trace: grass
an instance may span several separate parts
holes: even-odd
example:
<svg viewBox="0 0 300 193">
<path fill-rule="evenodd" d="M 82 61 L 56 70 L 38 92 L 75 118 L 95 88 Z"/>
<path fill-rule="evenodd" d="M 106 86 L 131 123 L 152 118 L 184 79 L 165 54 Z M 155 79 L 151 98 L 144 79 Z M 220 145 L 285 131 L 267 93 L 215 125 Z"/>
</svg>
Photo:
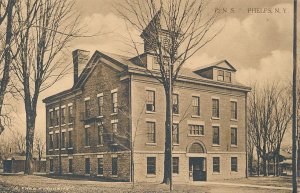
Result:
<svg viewBox="0 0 300 193">
<path fill-rule="evenodd" d="M 65 177 L 55 178 L 57 177 L 42 175 L 44 176 L 30 175 L 32 176 L 24 175 L 0 175 L 0 192 L 19 193 L 38 193 L 42 192 L 49 193 L 61 193 L 70 192 L 74 193 L 85 192 L 95 192 L 100 193 L 104 192 L 119 193 L 130 193 L 128 192 L 136 193 L 143 192 L 148 193 L 165 192 L 169 192 L 169 186 L 164 184 L 152 183 L 136 183 L 134 189 L 131 183 L 127 182 L 108 182 L 93 180 L 89 180 L 85 178 L 75 178 L 68 179 Z M 286 177 L 285 178 L 279 177 L 253 177 L 255 178 L 243 179 L 227 180 L 219 181 L 220 184 L 199 183 L 181 184 L 175 184 L 172 192 L 179 193 L 200 192 L 198 193 L 207 192 L 211 192 L 213 193 L 218 192 L 222 193 L 231 192 L 245 192 L 254 193 L 265 192 L 269 193 L 278 192 L 291 192 L 287 190 L 261 189 L 253 187 L 236 187 L 229 185 L 225 186 L 220 183 L 234 183 L 269 186 L 291 187 L 291 179 Z"/>
</svg>

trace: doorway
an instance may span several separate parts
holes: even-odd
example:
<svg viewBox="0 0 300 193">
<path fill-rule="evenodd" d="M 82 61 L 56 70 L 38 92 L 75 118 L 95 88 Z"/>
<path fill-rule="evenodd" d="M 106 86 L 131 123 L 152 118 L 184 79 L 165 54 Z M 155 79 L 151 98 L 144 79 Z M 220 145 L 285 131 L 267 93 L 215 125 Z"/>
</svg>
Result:
<svg viewBox="0 0 300 193">
<path fill-rule="evenodd" d="M 190 157 L 189 160 L 189 169 L 190 179 L 194 181 L 206 181 L 206 175 L 205 158 L 203 157 Z"/>
</svg>

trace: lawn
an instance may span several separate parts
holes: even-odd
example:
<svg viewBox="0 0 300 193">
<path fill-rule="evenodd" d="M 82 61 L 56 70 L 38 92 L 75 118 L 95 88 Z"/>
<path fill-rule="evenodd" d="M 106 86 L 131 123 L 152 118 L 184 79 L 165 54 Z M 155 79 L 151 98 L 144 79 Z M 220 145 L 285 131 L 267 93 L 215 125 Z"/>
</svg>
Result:
<svg viewBox="0 0 300 193">
<path fill-rule="evenodd" d="M 125 182 L 109 182 L 93 181 L 81 178 L 65 179 L 61 179 L 45 176 L 39 176 L 35 175 L 31 176 L 23 175 L 0 175 L 0 192 L 23 193 L 38 193 L 42 192 L 49 193 L 62 193 L 97 192 L 127 193 L 131 192 L 136 193 L 143 192 L 148 193 L 165 192 L 169 192 L 169 187 L 163 184 L 145 183 L 136 183 L 134 189 L 131 183 Z M 236 186 L 236 184 L 244 184 L 269 186 L 286 187 L 290 188 L 289 184 L 291 179 L 287 178 L 259 178 L 255 178 L 232 180 L 231 181 L 227 180 L 220 182 L 213 183 L 209 182 L 201 182 L 186 184 L 175 184 L 173 192 L 180 193 L 197 192 L 201 193 L 208 192 L 214 193 L 239 192 L 257 193 L 261 192 L 263 193 L 290 192 L 290 190 L 284 189 L 279 189 Z M 235 185 L 230 185 L 230 183 L 235 183 Z M 227 185 L 221 184 L 226 183 Z"/>
</svg>

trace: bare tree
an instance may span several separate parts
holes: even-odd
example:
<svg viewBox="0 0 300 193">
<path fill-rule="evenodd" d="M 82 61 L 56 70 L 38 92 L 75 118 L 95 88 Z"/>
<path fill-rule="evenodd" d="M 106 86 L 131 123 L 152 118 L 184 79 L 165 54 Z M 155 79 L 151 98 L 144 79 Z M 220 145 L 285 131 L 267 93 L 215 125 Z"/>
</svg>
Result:
<svg viewBox="0 0 300 193">
<path fill-rule="evenodd" d="M 173 87 L 180 74 L 181 70 L 189 59 L 202 48 L 216 37 L 221 30 L 215 31 L 214 25 L 219 13 L 209 8 L 209 1 L 201 0 L 184 1 L 178 0 L 167 1 L 159 0 L 148 0 L 144 1 L 136 0 L 123 0 L 117 8 L 118 12 L 125 21 L 128 26 L 132 27 L 139 32 L 144 40 L 144 47 L 155 56 L 159 65 L 159 72 L 154 72 L 145 68 L 147 74 L 153 77 L 163 85 L 166 98 L 166 111 L 165 134 L 165 146 L 164 175 L 163 182 L 171 184 L 172 172 L 172 113 L 172 93 Z M 139 53 L 140 43 L 131 39 L 131 46 L 138 55 L 138 59 L 137 63 L 142 66 L 146 66 Z"/>
<path fill-rule="evenodd" d="M 4 130 L 4 126 L 3 122 L 7 117 L 3 112 L 4 97 L 7 92 L 7 87 L 9 83 L 10 77 L 11 66 L 12 58 L 11 49 L 11 45 L 13 33 L 13 10 L 15 6 L 16 2 L 16 0 L 10 0 L 4 1 L 0 0 L 0 25 L 1 27 L 4 23 L 5 25 L 5 20 L 6 18 L 6 26 L 4 29 L 5 41 L 3 50 L 0 51 L 0 76 L 1 74 L 0 83 L 0 135 Z"/>
<path fill-rule="evenodd" d="M 35 149 L 34 147 L 34 149 L 37 155 L 38 160 L 41 161 L 42 157 L 43 157 L 46 150 L 46 148 L 45 150 L 46 146 L 45 139 L 44 141 L 40 135 L 36 135 L 35 137 L 34 144 Z"/>
<path fill-rule="evenodd" d="M 15 130 L 13 131 L 12 132 L 12 144 L 13 152 L 20 155 L 25 155 L 26 147 L 26 138 L 24 134 L 19 131 Z"/>
<path fill-rule="evenodd" d="M 274 175 L 279 175 L 279 159 L 281 146 L 284 136 L 292 118 L 292 113 L 291 96 L 289 90 L 286 88 L 281 88 L 283 89 L 279 90 L 278 94 L 275 99 L 275 109 L 274 120 L 275 124 L 274 141 L 273 146 L 274 144 L 274 160 L 275 170 Z"/>
<path fill-rule="evenodd" d="M 41 168 L 41 163 L 42 163 L 41 161 L 46 151 L 46 144 L 45 140 L 40 136 L 42 135 L 37 135 L 35 136 L 34 145 L 34 150 L 37 157 L 37 161 L 35 165 L 36 165 L 37 168 L 34 170 L 40 172 Z"/>
<path fill-rule="evenodd" d="M 32 162 L 33 146 L 35 127 L 37 103 L 40 93 L 44 91 L 55 83 L 68 71 L 68 66 L 62 56 L 69 43 L 74 39 L 79 31 L 78 27 L 78 17 L 71 11 L 75 2 L 66 0 L 28 0 L 17 3 L 17 22 L 14 27 L 17 29 L 21 28 L 22 30 L 14 39 L 16 43 L 16 49 L 18 52 L 13 67 L 16 77 L 22 85 L 16 88 L 23 99 L 25 104 L 26 120 L 26 155 L 25 174 L 32 174 Z"/>
<path fill-rule="evenodd" d="M 290 91 L 283 85 L 279 85 L 274 83 L 270 85 L 269 84 L 262 86 L 255 85 L 249 97 L 248 119 L 248 132 L 250 148 L 252 144 L 256 149 L 258 162 L 258 174 L 259 176 L 260 158 L 262 159 L 262 167 L 264 177 L 270 173 L 270 167 L 271 160 L 273 160 L 274 166 L 274 174 L 278 173 L 279 159 L 280 151 L 283 138 L 291 120 L 291 108 L 290 101 L 291 103 Z"/>
</svg>

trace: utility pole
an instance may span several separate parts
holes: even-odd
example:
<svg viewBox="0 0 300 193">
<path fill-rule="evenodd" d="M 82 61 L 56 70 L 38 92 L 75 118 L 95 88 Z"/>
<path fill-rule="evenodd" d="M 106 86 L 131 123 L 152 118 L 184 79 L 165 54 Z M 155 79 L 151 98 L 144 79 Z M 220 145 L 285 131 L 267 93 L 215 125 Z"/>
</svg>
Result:
<svg viewBox="0 0 300 193">
<path fill-rule="evenodd" d="M 297 166 L 297 150 L 298 152 L 297 143 L 298 139 L 297 122 L 297 0 L 294 0 L 294 8 L 293 29 L 293 105 L 292 134 L 292 175 L 293 193 L 297 193 L 297 175 L 298 171 Z"/>
</svg>

